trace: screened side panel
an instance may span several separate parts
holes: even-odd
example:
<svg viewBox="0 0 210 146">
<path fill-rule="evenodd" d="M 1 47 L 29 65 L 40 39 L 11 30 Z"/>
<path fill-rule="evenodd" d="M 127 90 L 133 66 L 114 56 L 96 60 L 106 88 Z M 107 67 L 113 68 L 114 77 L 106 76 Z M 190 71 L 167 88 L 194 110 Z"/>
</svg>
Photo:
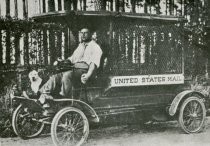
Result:
<svg viewBox="0 0 210 146">
<path fill-rule="evenodd" d="M 150 23 L 145 23 L 141 24 L 137 22 L 130 22 L 122 20 L 117 20 L 119 21 L 114 21 L 113 26 L 110 59 L 111 65 L 110 63 L 111 74 L 116 75 L 124 75 L 159 74 L 175 74 L 182 73 L 182 55 L 183 45 L 181 39 L 180 30 L 181 29 L 174 25 L 159 25 L 155 26 Z"/>
</svg>

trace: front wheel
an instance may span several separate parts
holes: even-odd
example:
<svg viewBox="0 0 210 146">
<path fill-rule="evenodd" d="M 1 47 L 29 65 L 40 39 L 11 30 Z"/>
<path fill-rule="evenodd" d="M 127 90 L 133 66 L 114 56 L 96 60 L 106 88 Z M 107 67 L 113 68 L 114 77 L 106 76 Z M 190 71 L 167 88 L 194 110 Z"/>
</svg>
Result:
<svg viewBox="0 0 210 146">
<path fill-rule="evenodd" d="M 72 107 L 66 107 L 58 112 L 55 116 L 52 122 L 51 129 L 51 135 L 53 142 L 56 146 L 62 146 L 66 145 L 71 146 L 79 146 L 83 144 L 87 138 L 89 133 L 89 125 L 88 120 L 85 115 L 82 111 L 76 108 Z"/>
<path fill-rule="evenodd" d="M 23 106 L 24 105 L 19 105 L 15 110 L 12 117 L 12 124 L 14 131 L 17 135 L 23 139 L 26 139 L 36 137 L 41 134 L 44 128 L 45 124 L 38 121 L 37 117 L 38 116 L 36 115 L 40 113 L 33 113 L 28 110 L 28 108 Z"/>
<path fill-rule="evenodd" d="M 205 106 L 202 100 L 202 99 L 193 96 L 188 98 L 182 103 L 179 114 L 179 123 L 182 129 L 187 133 L 193 133 L 200 132 L 203 128 L 205 124 L 206 112 Z"/>
</svg>

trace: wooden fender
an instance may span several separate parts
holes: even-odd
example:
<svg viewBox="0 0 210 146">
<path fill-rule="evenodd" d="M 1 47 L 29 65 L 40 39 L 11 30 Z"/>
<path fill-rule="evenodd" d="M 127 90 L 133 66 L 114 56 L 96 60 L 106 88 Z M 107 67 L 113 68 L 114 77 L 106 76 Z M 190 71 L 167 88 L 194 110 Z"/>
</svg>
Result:
<svg viewBox="0 0 210 146">
<path fill-rule="evenodd" d="M 180 93 L 177 95 L 176 96 L 173 100 L 169 109 L 169 111 L 168 111 L 170 116 L 174 116 L 176 113 L 177 109 L 179 105 L 179 104 L 183 98 L 190 94 L 195 94 L 199 95 L 204 98 L 205 97 L 201 92 L 192 90 L 187 90 L 185 91 L 184 91 Z"/>
</svg>

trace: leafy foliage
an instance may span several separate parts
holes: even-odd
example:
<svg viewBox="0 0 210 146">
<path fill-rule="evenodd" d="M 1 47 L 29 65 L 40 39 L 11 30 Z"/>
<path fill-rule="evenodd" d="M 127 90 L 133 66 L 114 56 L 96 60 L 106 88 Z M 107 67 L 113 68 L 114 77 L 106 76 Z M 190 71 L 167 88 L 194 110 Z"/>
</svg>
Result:
<svg viewBox="0 0 210 146">
<path fill-rule="evenodd" d="M 6 74 L 8 75 L 2 74 L 0 77 L 1 81 L 0 88 L 2 89 L 0 93 L 0 127 L 0 137 L 3 137 L 14 136 L 13 130 L 11 124 L 11 116 L 13 108 L 12 107 L 12 101 L 10 97 L 11 91 L 12 93 L 12 88 L 16 81 L 13 73 Z"/>
</svg>

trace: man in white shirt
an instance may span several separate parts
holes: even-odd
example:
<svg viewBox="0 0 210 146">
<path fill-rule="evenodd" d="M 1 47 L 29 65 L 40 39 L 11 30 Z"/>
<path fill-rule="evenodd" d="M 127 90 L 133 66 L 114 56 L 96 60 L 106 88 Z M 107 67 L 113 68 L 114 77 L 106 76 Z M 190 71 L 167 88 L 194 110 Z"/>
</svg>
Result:
<svg viewBox="0 0 210 146">
<path fill-rule="evenodd" d="M 73 64 L 75 68 L 73 72 L 72 70 L 54 75 L 49 79 L 45 85 L 44 84 L 40 90 L 40 93 L 45 93 L 47 92 L 51 94 L 57 92 L 58 87 L 61 87 L 60 90 L 59 94 L 64 97 L 71 97 L 71 94 L 72 86 L 76 86 L 82 83 L 84 84 L 92 77 L 94 73 L 100 65 L 100 60 L 102 55 L 102 51 L 100 47 L 95 41 L 91 40 L 91 35 L 89 29 L 85 28 L 83 28 L 80 33 L 81 33 L 81 42 L 77 48 L 72 55 L 72 56 L 67 59 L 68 60 Z M 42 101 L 41 96 L 40 98 L 40 102 L 43 103 L 46 101 Z"/>
</svg>

